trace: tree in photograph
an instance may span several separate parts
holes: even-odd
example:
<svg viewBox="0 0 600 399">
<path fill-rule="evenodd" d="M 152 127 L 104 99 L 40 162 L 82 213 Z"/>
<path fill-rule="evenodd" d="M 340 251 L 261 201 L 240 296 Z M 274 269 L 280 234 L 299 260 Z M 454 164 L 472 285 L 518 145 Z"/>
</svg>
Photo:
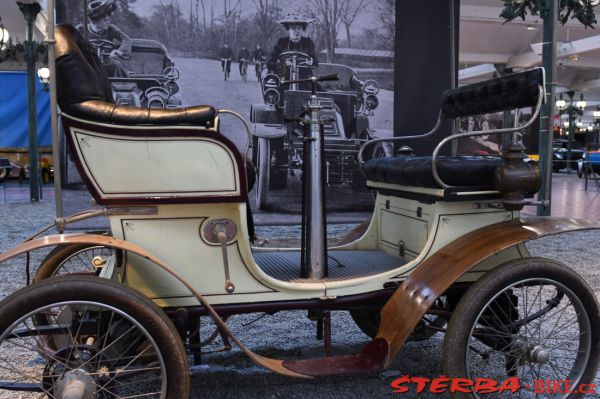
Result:
<svg viewBox="0 0 600 399">
<path fill-rule="evenodd" d="M 335 49 L 337 42 L 337 35 L 341 20 L 342 8 L 342 3 L 346 2 L 342 0 L 308 0 L 309 6 L 312 11 L 312 14 L 318 22 L 318 26 L 325 42 L 327 54 L 327 62 L 332 62 L 335 53 Z"/>
<path fill-rule="evenodd" d="M 341 3 L 341 12 L 340 19 L 343 24 L 345 28 L 347 40 L 347 47 L 352 48 L 351 36 L 350 32 L 350 28 L 354 21 L 359 11 L 363 9 L 366 0 L 342 0 Z"/>
<path fill-rule="evenodd" d="M 223 0 L 223 14 L 221 19 L 223 23 L 224 27 L 225 36 L 223 39 L 225 42 L 232 43 L 236 41 L 237 37 L 237 30 L 241 12 L 240 0 Z"/>
<path fill-rule="evenodd" d="M 253 0 L 256 10 L 255 17 L 256 25 L 258 30 L 259 42 L 264 45 L 274 34 L 278 26 L 277 23 L 277 17 L 280 11 L 278 0 Z"/>
<path fill-rule="evenodd" d="M 395 49 L 394 48 L 395 34 L 395 18 L 396 8 L 395 0 L 378 0 L 376 3 L 376 7 L 381 20 L 383 25 L 385 36 L 386 47 L 391 50 Z"/>
</svg>

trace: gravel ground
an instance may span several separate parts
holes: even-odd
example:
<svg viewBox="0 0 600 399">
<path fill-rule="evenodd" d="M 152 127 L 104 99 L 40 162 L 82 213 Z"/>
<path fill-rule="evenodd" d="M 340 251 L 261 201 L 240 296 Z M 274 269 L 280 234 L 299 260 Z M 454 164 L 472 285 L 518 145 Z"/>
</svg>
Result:
<svg viewBox="0 0 600 399">
<path fill-rule="evenodd" d="M 435 377 L 441 374 L 441 350 L 444 336 L 438 334 L 425 342 L 407 344 L 400 352 L 391 369 L 383 374 L 319 378 L 312 380 L 297 380 L 279 376 L 254 365 L 237 349 L 224 353 L 211 354 L 204 357 L 207 366 L 192 368 L 192 398 L 347 398 L 383 398 L 400 396 L 392 393 L 390 382 L 399 375 L 409 374 L 415 376 Z M 232 328 L 244 343 L 262 355 L 279 358 L 299 358 L 303 349 L 320 345 L 315 338 L 314 322 L 307 319 L 304 312 L 285 312 L 263 317 L 253 323 L 260 315 L 235 316 L 229 319 Z M 597 271 L 600 257 L 600 232 L 579 232 L 541 239 L 528 244 L 532 254 L 560 260 L 580 272 L 592 287 L 598 297 L 600 293 L 600 275 Z M 0 232 L 0 252 L 8 249 L 53 219 L 54 203 L 49 201 L 37 204 L 23 203 L 9 203 L 0 205 L 0 218 L 2 225 Z M 358 350 L 368 339 L 355 325 L 346 312 L 334 312 L 332 316 L 333 342 L 347 346 L 352 350 Z M 24 257 L 8 262 L 0 266 L 0 298 L 24 285 Z M 298 228 L 272 227 L 259 227 L 259 234 L 264 237 L 273 237 L 272 242 L 292 242 L 298 233 Z M 340 235 L 354 225 L 335 225 L 330 230 L 330 235 Z M 38 264 L 47 251 L 41 251 L 32 257 L 32 265 Z M 417 397 L 439 398 L 443 396 L 422 394 Z M 402 395 L 409 398 L 418 396 L 413 393 Z M 0 394 L 0 398 L 15 398 Z M 212 349 L 219 349 L 218 341 Z"/>
</svg>

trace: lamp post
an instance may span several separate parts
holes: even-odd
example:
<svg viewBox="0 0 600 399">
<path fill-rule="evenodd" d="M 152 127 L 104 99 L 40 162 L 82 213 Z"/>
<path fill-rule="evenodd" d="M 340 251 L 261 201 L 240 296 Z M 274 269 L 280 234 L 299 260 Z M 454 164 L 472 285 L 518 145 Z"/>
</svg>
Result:
<svg viewBox="0 0 600 399">
<path fill-rule="evenodd" d="M 28 102 L 29 124 L 29 160 L 30 182 L 30 202 L 38 202 L 40 199 L 40 187 L 38 154 L 36 110 L 36 99 L 35 78 L 36 72 L 35 68 L 37 59 L 38 45 L 34 40 L 33 35 L 33 27 L 36 18 L 42 7 L 36 2 L 31 3 L 17 2 L 18 5 L 25 18 L 27 25 L 26 41 L 24 43 L 24 57 L 27 63 Z"/>
<path fill-rule="evenodd" d="M 597 145 L 600 144 L 600 115 L 600 106 L 597 106 L 596 110 L 593 112 L 595 129 L 593 142 Z"/>
<path fill-rule="evenodd" d="M 561 115 L 565 113 L 568 115 L 568 122 L 564 126 L 568 128 L 567 141 L 568 146 L 567 149 L 567 174 L 571 173 L 572 147 L 572 142 L 575 132 L 575 127 L 576 125 L 573 118 L 575 114 L 579 115 L 583 115 L 583 112 L 587 104 L 583 97 L 583 94 L 580 95 L 580 100 L 578 100 L 574 107 L 573 102 L 575 93 L 572 91 L 566 91 L 569 98 L 568 104 L 563 98 L 562 93 L 560 95 L 555 105 Z"/>
</svg>

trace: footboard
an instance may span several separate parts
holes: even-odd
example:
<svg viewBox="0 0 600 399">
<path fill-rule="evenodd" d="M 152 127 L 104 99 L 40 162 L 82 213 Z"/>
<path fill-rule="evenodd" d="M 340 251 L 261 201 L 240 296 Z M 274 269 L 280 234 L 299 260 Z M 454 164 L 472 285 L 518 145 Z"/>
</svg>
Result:
<svg viewBox="0 0 600 399">
<path fill-rule="evenodd" d="M 246 180 L 243 160 L 235 145 L 215 129 L 183 126 L 130 126 L 110 125 L 86 121 L 63 114 L 62 121 L 72 157 L 84 182 L 98 203 L 104 205 L 134 205 L 165 203 L 234 202 L 246 201 Z"/>
</svg>

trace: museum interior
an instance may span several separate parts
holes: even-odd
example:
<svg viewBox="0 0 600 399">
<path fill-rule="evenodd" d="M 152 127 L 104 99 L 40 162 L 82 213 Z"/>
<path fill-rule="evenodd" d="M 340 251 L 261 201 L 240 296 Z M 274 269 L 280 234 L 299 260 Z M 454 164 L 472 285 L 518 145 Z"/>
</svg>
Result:
<svg viewBox="0 0 600 399">
<path fill-rule="evenodd" d="M 253 398 L 278 397 L 537 398 L 599 397 L 600 371 L 600 35 L 600 0 L 0 0 L 0 398 Z"/>
</svg>

